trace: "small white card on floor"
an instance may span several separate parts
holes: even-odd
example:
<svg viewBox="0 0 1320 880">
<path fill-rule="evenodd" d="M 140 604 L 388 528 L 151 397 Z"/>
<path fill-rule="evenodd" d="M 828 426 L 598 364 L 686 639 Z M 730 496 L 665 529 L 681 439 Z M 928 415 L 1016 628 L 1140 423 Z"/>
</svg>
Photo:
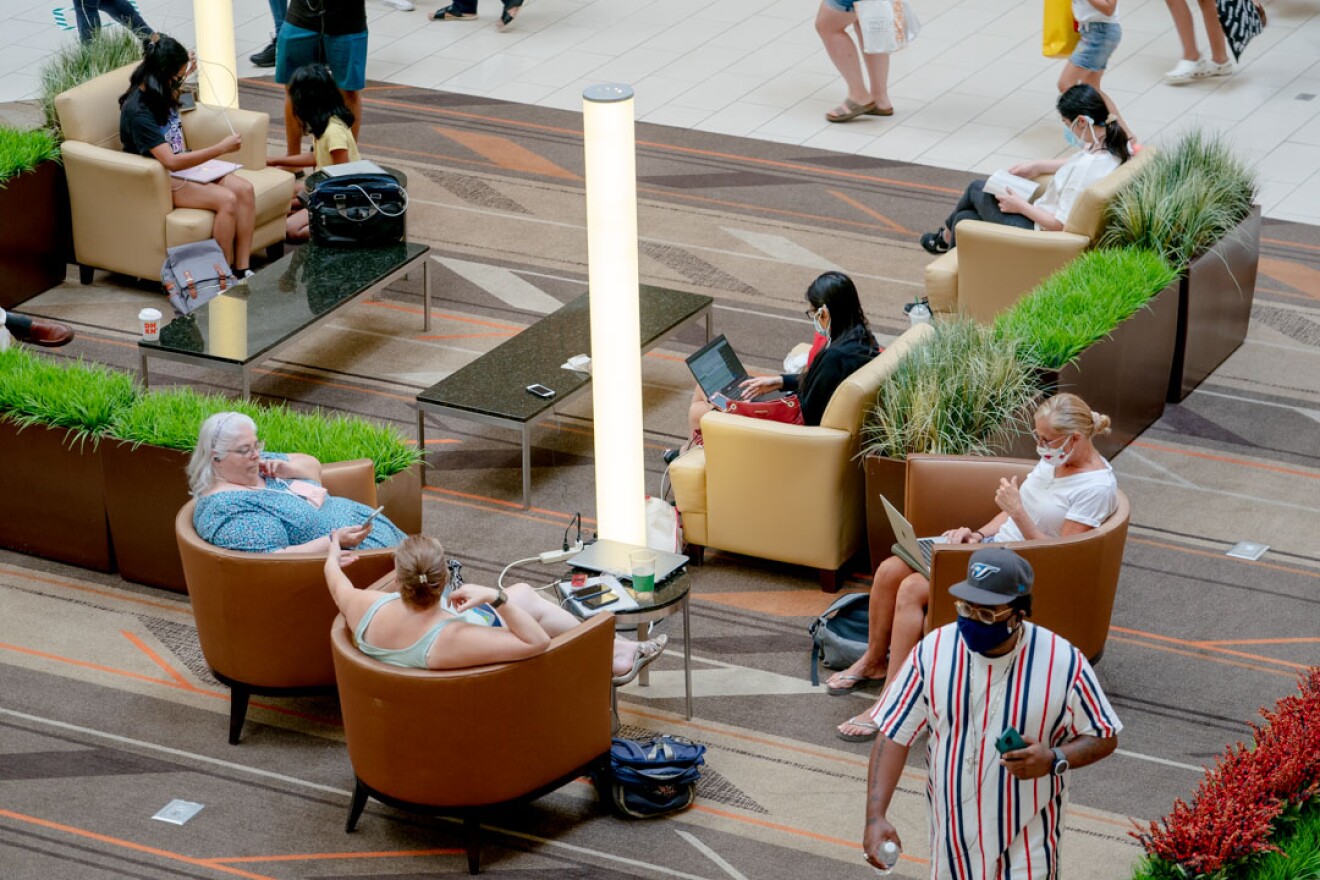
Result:
<svg viewBox="0 0 1320 880">
<path fill-rule="evenodd" d="M 204 808 L 203 804 L 174 799 L 154 815 L 153 819 L 182 826 Z"/>
<path fill-rule="evenodd" d="M 1231 557 L 1241 558 L 1248 560 L 1258 560 L 1268 551 L 1269 545 L 1257 542 L 1249 541 L 1242 541 L 1235 544 L 1226 554 Z"/>
</svg>

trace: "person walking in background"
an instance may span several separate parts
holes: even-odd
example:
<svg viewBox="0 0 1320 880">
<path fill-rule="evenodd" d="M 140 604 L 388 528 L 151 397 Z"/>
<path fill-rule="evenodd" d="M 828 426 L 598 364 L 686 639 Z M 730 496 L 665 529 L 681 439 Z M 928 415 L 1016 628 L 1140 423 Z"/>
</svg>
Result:
<svg viewBox="0 0 1320 880">
<path fill-rule="evenodd" d="M 432 19 L 439 21 L 471 21 L 477 19 L 478 0 L 455 0 L 450 5 L 436 10 L 432 15 Z M 517 15 L 524 0 L 503 0 L 503 7 L 500 18 L 500 30 L 508 27 Z"/>
<path fill-rule="evenodd" d="M 285 20 L 277 36 L 276 82 L 287 87 L 295 71 L 309 64 L 323 62 L 332 70 L 337 87 L 343 92 L 344 102 L 354 118 L 352 133 L 355 141 L 359 135 L 362 115 L 360 92 L 366 81 L 365 73 L 368 49 L 368 31 L 364 0 L 290 0 Z M 304 132 L 286 89 L 284 112 L 287 152 L 291 156 L 299 154 Z"/>
<path fill-rule="evenodd" d="M 277 42 L 279 33 L 283 25 L 287 12 L 288 0 L 268 0 L 271 13 L 274 24 L 274 32 L 268 45 L 258 52 L 248 57 L 250 62 L 258 67 L 267 68 L 275 66 L 277 57 Z"/>
<path fill-rule="evenodd" d="M 886 841 L 902 847 L 901 839 L 886 815 L 910 746 L 923 731 L 927 734 L 930 877 L 969 880 L 1056 878 L 1059 874 L 1058 856 L 1066 806 L 1069 771 L 1100 761 L 1115 750 L 1122 727 L 1085 657 L 1065 639 L 1025 620 L 1031 613 L 1034 573 L 1025 559 L 1007 548 L 986 548 L 971 555 L 967 580 L 951 587 L 958 619 L 928 634 L 911 653 L 870 716 L 879 728 L 868 771 L 864 856 L 873 867 L 886 867 L 881 850 Z"/>
<path fill-rule="evenodd" d="M 1060 94 L 1079 84 L 1089 85 L 1100 94 L 1110 113 L 1115 116 L 1130 139 L 1135 137 L 1118 112 L 1117 107 L 1101 88 L 1101 81 L 1109 60 L 1121 41 L 1122 29 L 1118 19 L 1118 0 L 1071 0 L 1073 16 L 1078 23 L 1079 41 L 1063 70 L 1057 84 Z"/>
<path fill-rule="evenodd" d="M 1167 82 L 1179 84 L 1202 78 L 1228 76 L 1236 70 L 1228 55 L 1228 48 L 1224 32 L 1219 20 L 1215 0 L 1197 0 L 1200 8 L 1206 31 L 1211 54 L 1210 60 L 1203 59 L 1197 45 L 1192 15 L 1187 4 L 1190 0 L 1165 0 L 1172 18 L 1182 46 L 1183 54 L 1182 59 L 1164 75 Z"/>
<path fill-rule="evenodd" d="M 80 40 L 85 43 L 90 41 L 101 26 L 100 12 L 104 11 L 115 20 L 142 39 L 155 32 L 141 16 L 130 0 L 74 0 L 75 17 Z"/>
<path fill-rule="evenodd" d="M 833 123 L 846 122 L 863 115 L 887 117 L 893 115 L 893 107 L 888 94 L 889 54 L 868 54 L 864 52 L 861 31 L 854 8 L 854 0 L 822 0 L 815 22 L 816 29 L 832 62 L 843 78 L 847 88 L 847 95 L 840 106 L 826 114 L 826 119 Z M 857 36 L 856 43 L 846 30 L 851 26 Z M 866 70 L 866 78 L 863 77 L 863 64 Z"/>
</svg>

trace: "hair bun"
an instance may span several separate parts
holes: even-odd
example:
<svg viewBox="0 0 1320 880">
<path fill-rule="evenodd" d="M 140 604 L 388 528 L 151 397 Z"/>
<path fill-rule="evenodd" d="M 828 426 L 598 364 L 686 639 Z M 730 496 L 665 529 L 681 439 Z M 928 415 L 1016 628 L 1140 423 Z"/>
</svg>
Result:
<svg viewBox="0 0 1320 880">
<path fill-rule="evenodd" d="M 1111 425 L 1111 419 L 1106 415 L 1092 411 L 1091 415 L 1093 426 L 1093 435 L 1101 435 L 1109 432 Z"/>
</svg>

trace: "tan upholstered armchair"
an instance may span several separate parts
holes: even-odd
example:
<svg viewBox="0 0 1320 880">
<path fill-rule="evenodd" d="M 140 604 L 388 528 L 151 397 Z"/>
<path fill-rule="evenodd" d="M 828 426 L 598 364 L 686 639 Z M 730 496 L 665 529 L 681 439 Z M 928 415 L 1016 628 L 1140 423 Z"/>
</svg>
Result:
<svg viewBox="0 0 1320 880">
<path fill-rule="evenodd" d="M 1147 160 L 1149 149 L 1144 151 L 1084 191 L 1076 201 L 1063 231 L 1053 232 L 1023 229 L 980 221 L 963 221 L 957 225 L 957 247 L 926 266 L 926 290 L 933 311 L 963 313 L 985 323 L 1095 243 L 1103 229 L 1105 207 L 1116 192 L 1127 183 Z M 1048 175 L 1039 179 L 1046 184 Z"/>
<path fill-rule="evenodd" d="M 93 267 L 148 279 L 159 278 L 167 247 L 211 238 L 213 212 L 172 207 L 171 176 L 156 159 L 124 153 L 119 138 L 119 97 L 127 90 L 133 64 L 88 81 L 57 96 L 55 104 L 65 138 L 62 149 L 70 197 L 75 254 L 83 284 L 91 283 Z M 230 133 L 226 118 L 243 140 L 240 150 L 223 158 L 243 165 L 238 174 L 252 183 L 256 194 L 256 218 L 253 247 L 281 249 L 285 235 L 285 219 L 293 190 L 293 175 L 281 169 L 266 167 L 268 115 L 237 109 L 221 110 L 201 106 L 181 116 L 186 143 L 193 148 L 215 144 Z"/>
<path fill-rule="evenodd" d="M 1130 514 L 1128 498 L 1120 490 L 1115 513 L 1095 529 L 1072 537 L 1005 544 L 1028 560 L 1035 572 L 1032 620 L 1065 638 L 1093 662 L 1098 661 L 1105 647 L 1116 593 Z M 918 535 L 936 535 L 958 526 L 978 527 L 1000 512 L 993 498 L 1001 478 L 1027 475 L 1036 462 L 1016 459 L 921 455 L 907 457 L 906 514 Z M 953 621 L 956 615 L 948 588 L 966 578 L 969 557 L 976 545 L 937 546 L 931 560 L 931 598 L 926 619 L 927 631 Z"/>
<path fill-rule="evenodd" d="M 230 744 L 238 744 L 251 694 L 298 694 L 333 688 L 335 678 L 329 639 L 330 624 L 338 613 L 324 580 L 325 553 L 259 554 L 220 549 L 200 539 L 192 524 L 194 501 L 189 501 L 178 513 L 175 523 L 176 536 L 202 651 L 216 678 L 231 688 Z M 376 507 L 372 462 L 363 459 L 323 465 L 322 484 L 333 494 Z M 357 587 L 367 586 L 393 570 L 393 548 L 362 551 L 345 572 Z"/>
<path fill-rule="evenodd" d="M 470 874 L 478 874 L 482 809 L 511 801 L 532 799 L 564 785 L 604 759 L 611 746 L 611 668 L 614 632 L 613 615 L 598 615 L 553 640 L 545 653 L 522 661 L 446 671 L 407 669 L 382 663 L 359 652 L 342 617 L 335 620 L 331 636 L 336 677 L 355 787 L 345 830 L 352 833 L 369 796 L 400 809 L 463 816 Z"/>
<path fill-rule="evenodd" d="M 800 426 L 764 421 L 713 411 L 702 419 L 705 448 L 694 449 L 673 462 L 669 471 L 688 544 L 693 552 L 708 547 L 820 569 L 821 588 L 831 593 L 838 589 L 838 571 L 864 543 L 865 529 L 863 474 L 858 456 L 861 424 L 882 382 L 906 351 L 917 341 L 934 330 L 925 323 L 909 329 L 871 363 L 854 373 L 836 390 L 818 426 Z"/>
</svg>

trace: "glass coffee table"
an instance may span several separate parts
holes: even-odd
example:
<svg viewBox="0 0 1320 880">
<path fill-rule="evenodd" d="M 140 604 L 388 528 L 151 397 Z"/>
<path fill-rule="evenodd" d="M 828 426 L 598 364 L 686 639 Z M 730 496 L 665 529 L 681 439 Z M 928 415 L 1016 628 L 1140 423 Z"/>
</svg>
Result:
<svg viewBox="0 0 1320 880">
<path fill-rule="evenodd" d="M 590 352 L 589 293 L 583 294 L 417 395 L 418 446 L 425 450 L 425 423 L 427 415 L 445 416 L 518 429 L 521 433 L 522 508 L 530 508 L 530 431 L 535 424 L 553 414 L 555 408 L 572 400 L 590 387 L 590 373 L 560 368 L 571 356 Z M 706 341 L 711 338 L 711 297 L 646 285 L 640 287 L 640 351 L 649 351 L 687 322 L 704 315 Z M 556 394 L 547 400 L 527 392 L 527 385 L 540 384 L 552 389 Z"/>
<path fill-rule="evenodd" d="M 234 286 L 187 316 L 177 316 L 161 328 L 159 340 L 139 340 L 141 384 L 149 385 L 148 358 L 158 358 L 241 373 L 242 398 L 249 398 L 252 367 L 275 355 L 308 330 L 332 317 L 341 309 L 377 291 L 398 278 L 420 268 L 423 275 L 423 330 L 430 327 L 430 262 L 428 245 L 401 242 L 378 247 L 347 249 L 321 247 L 309 242 L 259 271 L 244 284 Z"/>
</svg>

